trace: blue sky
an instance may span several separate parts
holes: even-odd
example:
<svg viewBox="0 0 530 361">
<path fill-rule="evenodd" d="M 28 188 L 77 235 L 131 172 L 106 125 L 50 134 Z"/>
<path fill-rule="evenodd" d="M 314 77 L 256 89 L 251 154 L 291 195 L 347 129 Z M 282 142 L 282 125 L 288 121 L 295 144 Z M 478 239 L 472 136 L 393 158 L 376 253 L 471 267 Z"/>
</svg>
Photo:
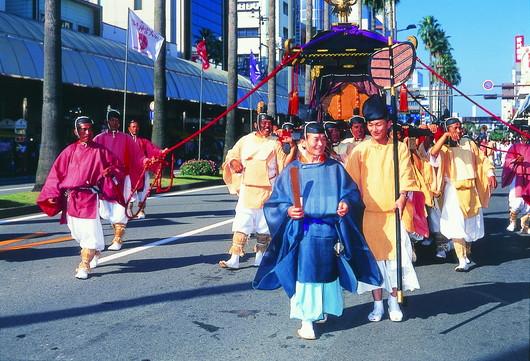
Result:
<svg viewBox="0 0 530 361">
<path fill-rule="evenodd" d="M 453 48 L 453 55 L 457 62 L 462 79 L 461 84 L 457 87 L 467 94 L 485 93 L 482 87 L 483 80 L 489 79 L 493 81 L 495 85 L 511 81 L 511 73 L 514 63 L 514 35 L 525 35 L 525 45 L 530 45 L 530 0 L 506 0 L 502 1 L 490 0 L 446 0 L 442 1 L 426 0 L 401 0 L 397 7 L 397 17 L 398 29 L 404 28 L 409 24 L 418 24 L 424 16 L 432 15 L 436 18 L 446 33 Z M 428 63 L 429 58 L 420 39 L 417 35 L 417 29 L 398 32 L 398 40 L 405 40 L 407 35 L 416 35 L 419 40 L 418 55 L 423 62 Z M 461 97 L 455 97 L 454 110 L 460 113 L 460 116 L 470 116 L 472 111 L 472 104 Z M 481 97 L 473 97 L 473 99 L 496 114 L 500 116 L 500 100 L 486 100 Z M 500 88 L 494 88 L 491 92 L 500 94 Z M 487 115 L 479 109 L 476 116 Z"/>
</svg>

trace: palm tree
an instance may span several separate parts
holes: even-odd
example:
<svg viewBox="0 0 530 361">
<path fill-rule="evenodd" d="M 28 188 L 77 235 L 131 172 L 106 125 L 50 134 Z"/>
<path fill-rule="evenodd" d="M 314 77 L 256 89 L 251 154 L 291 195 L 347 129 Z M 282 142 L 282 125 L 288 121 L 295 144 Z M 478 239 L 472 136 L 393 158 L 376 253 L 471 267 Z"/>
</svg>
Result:
<svg viewBox="0 0 530 361">
<path fill-rule="evenodd" d="M 227 69 L 227 107 L 228 107 L 236 102 L 238 82 L 237 81 L 237 65 L 236 61 L 237 57 L 237 0 L 226 0 L 228 3 L 228 21 L 227 34 L 228 40 Z M 236 130 L 235 126 L 236 112 L 235 110 L 227 114 L 225 128 L 225 138 L 223 159 L 225 158 L 228 151 L 234 146 L 235 142 Z"/>
<path fill-rule="evenodd" d="M 311 39 L 313 35 L 312 29 L 313 29 L 312 23 L 313 25 L 313 7 L 312 0 L 306 0 L 306 33 L 305 31 L 306 43 L 308 43 Z M 305 105 L 309 105 L 310 99 L 311 75 L 311 68 L 310 64 L 305 66 L 304 95 L 304 101 Z"/>
<path fill-rule="evenodd" d="M 62 75 L 61 71 L 62 67 L 61 46 L 61 0 L 45 0 L 45 7 L 44 36 L 44 66 L 43 89 L 42 124 L 40 151 L 37 170 L 34 191 L 40 191 L 55 159 L 59 153 L 60 149 L 59 129 L 62 116 Z"/>
<path fill-rule="evenodd" d="M 199 41 L 203 39 L 205 40 L 209 58 L 215 65 L 222 64 L 222 42 L 210 29 L 206 28 L 200 28 L 199 35 L 196 40 Z"/>
<path fill-rule="evenodd" d="M 371 18 L 370 22 L 371 26 L 370 30 L 375 32 L 376 15 L 385 8 L 385 0 L 364 0 L 365 5 L 371 9 Z M 385 22 L 383 18 L 383 27 Z"/>
<path fill-rule="evenodd" d="M 429 66 L 433 67 L 433 58 L 435 54 L 441 52 L 444 44 L 448 45 L 448 41 L 443 39 L 445 34 L 437 20 L 432 16 L 425 16 L 419 24 L 418 34 L 423 42 L 426 50 L 429 52 Z M 428 95 L 429 99 L 429 110 L 433 111 L 432 91 L 433 79 L 431 74 L 429 71 L 429 91 Z"/>
<path fill-rule="evenodd" d="M 452 55 L 450 51 L 446 53 L 442 54 L 436 59 L 435 63 L 435 67 L 441 76 L 454 85 L 458 85 L 461 81 L 461 77 L 456 61 Z M 452 112 L 452 89 L 450 88 L 444 83 L 439 82 L 441 87 L 443 91 L 444 96 L 440 98 L 439 107 L 439 112 L 443 109 L 447 109 Z"/>
<path fill-rule="evenodd" d="M 268 49 L 268 64 L 267 73 L 271 74 L 276 66 L 276 19 L 275 0 L 268 0 L 268 26 L 267 24 L 268 39 L 267 43 Z M 273 76 L 268 82 L 268 114 L 274 118 L 276 118 L 276 80 Z"/>
<path fill-rule="evenodd" d="M 153 143 L 164 149 L 166 145 L 166 76 L 166 44 L 164 40 L 158 57 L 155 62 L 154 71 L 154 117 L 152 137 Z M 154 22 L 155 31 L 162 35 L 165 39 L 166 19 L 166 15 L 165 11 L 166 7 L 166 0 L 155 0 L 155 6 L 154 11 L 155 15 Z"/>
</svg>

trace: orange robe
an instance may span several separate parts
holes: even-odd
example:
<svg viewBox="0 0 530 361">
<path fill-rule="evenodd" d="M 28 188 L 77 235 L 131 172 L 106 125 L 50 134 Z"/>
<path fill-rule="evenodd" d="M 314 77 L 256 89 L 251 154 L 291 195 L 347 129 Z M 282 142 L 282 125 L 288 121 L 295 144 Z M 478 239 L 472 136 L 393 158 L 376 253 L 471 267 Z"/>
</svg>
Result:
<svg viewBox="0 0 530 361">
<path fill-rule="evenodd" d="M 275 138 L 269 137 L 268 138 L 257 136 L 256 133 L 251 133 L 242 137 L 227 154 L 226 159 L 223 165 L 223 179 L 227 185 L 231 194 L 236 194 L 240 195 L 239 202 L 246 208 L 256 209 L 263 208 L 263 204 L 271 196 L 273 180 L 279 173 L 283 169 L 286 156 L 281 148 L 281 144 Z M 233 172 L 230 166 L 230 161 L 235 159 L 239 160 L 243 164 L 244 170 L 241 174 Z"/>
<path fill-rule="evenodd" d="M 378 144 L 375 140 L 371 139 L 362 142 L 354 148 L 346 164 L 346 169 L 358 186 L 365 206 L 363 221 L 363 233 L 372 252 L 378 261 L 385 260 L 394 260 L 396 251 L 395 202 L 393 156 L 393 145 L 391 141 L 384 145 Z M 408 150 L 405 144 L 398 142 L 398 148 L 400 192 L 419 191 L 414 175 Z"/>
</svg>

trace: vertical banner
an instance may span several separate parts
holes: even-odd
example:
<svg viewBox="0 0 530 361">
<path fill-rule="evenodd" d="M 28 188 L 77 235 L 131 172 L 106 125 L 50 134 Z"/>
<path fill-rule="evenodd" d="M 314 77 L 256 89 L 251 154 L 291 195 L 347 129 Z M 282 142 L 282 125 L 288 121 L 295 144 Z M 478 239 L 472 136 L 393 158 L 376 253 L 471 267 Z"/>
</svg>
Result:
<svg viewBox="0 0 530 361">
<path fill-rule="evenodd" d="M 515 37 L 515 61 L 516 63 L 520 63 L 522 59 L 522 51 L 521 51 L 524 45 L 524 36 L 522 35 L 518 35 L 516 36 Z"/>
</svg>

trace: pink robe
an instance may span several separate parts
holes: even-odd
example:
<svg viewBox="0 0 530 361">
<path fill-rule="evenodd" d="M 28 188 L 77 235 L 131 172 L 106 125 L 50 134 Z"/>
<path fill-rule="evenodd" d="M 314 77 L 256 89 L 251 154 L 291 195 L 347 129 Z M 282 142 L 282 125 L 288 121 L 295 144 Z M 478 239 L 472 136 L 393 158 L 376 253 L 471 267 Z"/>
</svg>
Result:
<svg viewBox="0 0 530 361">
<path fill-rule="evenodd" d="M 503 165 L 502 180 L 502 187 L 509 186 L 515 178 L 515 193 L 516 197 L 522 197 L 528 205 L 530 202 L 530 145 L 523 143 L 516 143 L 510 147 L 507 154 Z M 524 161 L 514 167 L 514 161 L 518 154 L 522 155 L 524 157 Z"/>
<path fill-rule="evenodd" d="M 141 137 L 135 136 L 131 136 L 135 142 L 140 148 L 142 152 L 146 158 L 162 158 L 162 153 L 161 149 L 154 145 L 149 139 Z M 160 166 L 160 163 L 156 163 L 150 167 L 149 166 L 149 171 L 153 172 L 153 173 L 157 172 Z M 137 189 L 141 191 L 145 188 L 143 187 Z"/>
<path fill-rule="evenodd" d="M 103 188 L 104 179 L 113 179 L 117 182 L 125 177 L 118 161 L 106 148 L 94 142 L 84 143 L 77 142 L 68 146 L 61 152 L 51 168 L 37 201 L 40 208 L 49 216 L 53 216 L 62 211 L 61 223 L 65 223 L 66 214 L 78 218 L 95 219 L 98 215 L 98 194 L 89 187 L 96 187 L 100 191 L 99 198 L 118 201 L 123 203 L 123 197 L 117 191 L 116 187 Z M 103 170 L 111 166 L 112 177 L 103 177 Z M 56 200 L 51 204 L 50 199 Z"/>
<path fill-rule="evenodd" d="M 131 136 L 121 132 L 113 132 L 107 131 L 97 135 L 94 139 L 94 142 L 102 145 L 106 148 L 117 158 L 121 165 L 123 165 L 125 174 L 130 176 L 131 183 L 131 187 L 138 186 L 138 189 L 143 189 L 144 185 L 143 169 L 143 165 L 145 157 L 140 148 L 135 142 Z M 109 178 L 105 181 L 104 188 L 110 190 L 113 186 Z M 123 194 L 124 188 L 124 182 L 119 182 L 119 187 L 121 194 Z"/>
</svg>

